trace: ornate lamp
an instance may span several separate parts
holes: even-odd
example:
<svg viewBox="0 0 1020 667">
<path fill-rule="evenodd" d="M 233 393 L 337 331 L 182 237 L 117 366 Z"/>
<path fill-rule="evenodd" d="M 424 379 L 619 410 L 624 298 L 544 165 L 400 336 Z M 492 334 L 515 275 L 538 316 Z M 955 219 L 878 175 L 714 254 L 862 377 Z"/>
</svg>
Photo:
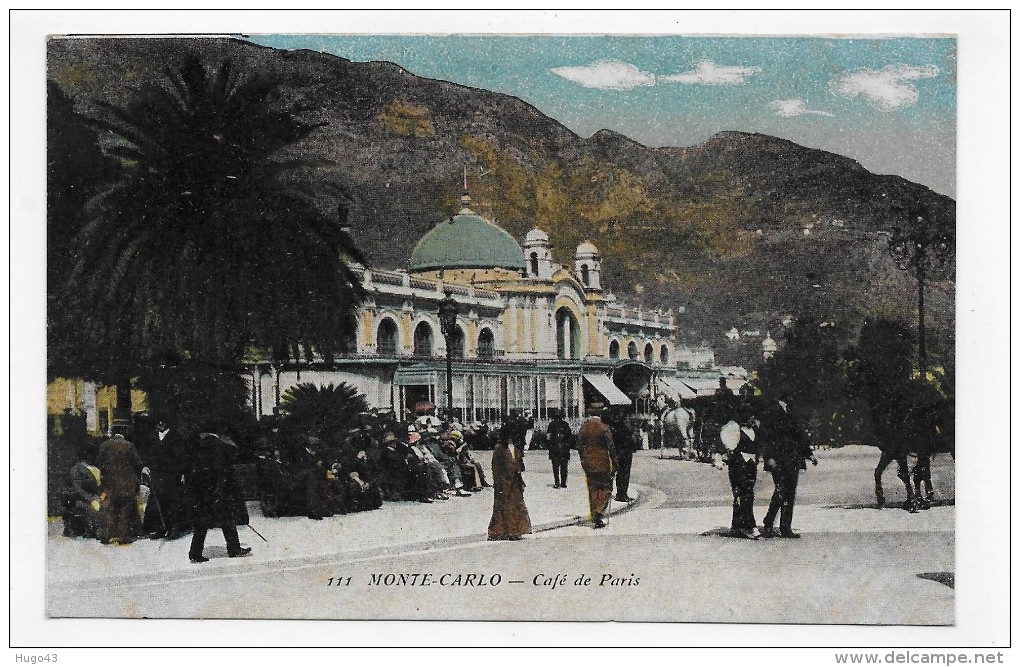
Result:
<svg viewBox="0 0 1020 667">
<path fill-rule="evenodd" d="M 444 298 L 439 302 L 438 315 L 442 334 L 446 342 L 447 409 L 449 419 L 453 419 L 452 382 L 452 343 L 457 330 L 456 323 L 459 306 L 458 302 L 452 297 L 451 293 L 447 291 Z"/>
<path fill-rule="evenodd" d="M 941 277 L 950 263 L 955 253 L 955 238 L 952 230 L 937 224 L 935 216 L 933 212 L 927 218 L 921 215 L 911 215 L 909 224 L 895 227 L 888 241 L 889 251 L 899 268 L 908 272 L 916 278 L 918 285 L 918 359 L 920 374 L 925 377 L 927 369 L 927 355 L 925 334 L 924 289 L 926 279 Z"/>
</svg>

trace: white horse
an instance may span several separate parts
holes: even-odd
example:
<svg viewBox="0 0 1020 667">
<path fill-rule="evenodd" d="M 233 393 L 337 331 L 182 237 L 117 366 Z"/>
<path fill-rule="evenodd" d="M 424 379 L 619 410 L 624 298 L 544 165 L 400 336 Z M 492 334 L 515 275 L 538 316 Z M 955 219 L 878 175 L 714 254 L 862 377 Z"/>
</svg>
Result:
<svg viewBox="0 0 1020 667">
<path fill-rule="evenodd" d="M 680 406 L 675 407 L 666 407 L 660 415 L 662 426 L 662 443 L 660 453 L 660 458 L 664 453 L 665 448 L 675 446 L 678 450 L 678 454 L 681 459 L 692 459 L 696 458 L 694 425 L 695 417 L 693 410 Z"/>
</svg>

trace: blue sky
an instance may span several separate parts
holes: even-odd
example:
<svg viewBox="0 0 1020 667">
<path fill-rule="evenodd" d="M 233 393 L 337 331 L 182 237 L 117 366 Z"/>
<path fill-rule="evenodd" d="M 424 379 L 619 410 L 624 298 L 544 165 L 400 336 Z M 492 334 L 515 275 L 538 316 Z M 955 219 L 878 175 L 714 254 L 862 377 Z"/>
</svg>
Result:
<svg viewBox="0 0 1020 667">
<path fill-rule="evenodd" d="M 253 42 L 284 49 L 313 49 L 357 61 L 383 60 L 396 63 L 414 74 L 515 95 L 584 137 L 606 127 L 650 146 L 684 146 L 696 144 L 723 130 L 761 132 L 852 157 L 874 173 L 897 174 L 953 197 L 956 193 L 956 40 L 947 38 L 865 39 L 649 36 L 286 35 L 250 35 Z"/>
</svg>

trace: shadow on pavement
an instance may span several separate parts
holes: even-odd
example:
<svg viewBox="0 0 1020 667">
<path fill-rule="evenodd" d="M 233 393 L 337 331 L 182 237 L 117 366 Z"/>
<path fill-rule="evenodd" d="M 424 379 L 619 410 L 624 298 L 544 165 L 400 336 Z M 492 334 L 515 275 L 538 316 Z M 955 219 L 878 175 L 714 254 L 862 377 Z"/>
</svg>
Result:
<svg viewBox="0 0 1020 667">
<path fill-rule="evenodd" d="M 849 510 L 866 509 L 880 509 L 876 503 L 857 503 L 855 504 L 845 504 L 823 505 L 823 509 L 845 509 Z M 930 502 L 930 507 L 955 507 L 955 499 L 941 499 Z M 887 502 L 884 509 L 895 510 L 905 510 L 902 502 L 897 502 L 893 503 Z"/>
<path fill-rule="evenodd" d="M 918 578 L 937 582 L 943 584 L 952 589 L 955 589 L 955 573 L 951 572 L 934 572 L 930 573 L 923 573 L 916 575 Z"/>
</svg>

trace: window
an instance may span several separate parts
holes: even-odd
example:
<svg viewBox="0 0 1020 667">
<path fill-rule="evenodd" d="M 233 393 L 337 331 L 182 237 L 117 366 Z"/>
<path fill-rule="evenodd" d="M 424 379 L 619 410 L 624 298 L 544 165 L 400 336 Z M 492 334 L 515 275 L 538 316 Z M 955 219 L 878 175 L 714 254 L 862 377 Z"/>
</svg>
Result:
<svg viewBox="0 0 1020 667">
<path fill-rule="evenodd" d="M 387 356 L 392 357 L 397 355 L 397 349 L 398 331 L 396 323 L 391 318 L 384 318 L 380 323 L 377 334 L 377 353 L 381 356 Z"/>
<path fill-rule="evenodd" d="M 414 333 L 414 356 L 432 357 L 434 353 L 433 348 L 434 341 L 432 328 L 428 323 L 422 322 L 416 326 Z"/>
<path fill-rule="evenodd" d="M 461 359 L 465 358 L 465 335 L 463 330 L 460 326 L 456 326 L 451 337 L 450 346 L 450 353 L 452 358 Z"/>
<path fill-rule="evenodd" d="M 669 363 L 669 353 L 668 346 L 664 344 L 660 349 L 660 363 L 665 365 Z"/>
<path fill-rule="evenodd" d="M 647 343 L 644 349 L 644 359 L 645 363 L 650 364 L 654 363 L 654 349 L 651 343 Z"/>
<path fill-rule="evenodd" d="M 638 348 L 635 342 L 631 341 L 628 345 L 628 355 L 629 359 L 635 361 L 639 359 Z"/>
<path fill-rule="evenodd" d="M 568 308 L 562 306 L 556 313 L 557 357 L 561 359 L 580 359 L 580 329 L 576 319 Z"/>
<path fill-rule="evenodd" d="M 585 286 L 589 286 L 589 269 L 587 264 L 581 264 L 581 274 L 582 282 Z"/>
<path fill-rule="evenodd" d="M 530 255 L 530 260 L 531 272 L 532 276 L 538 277 L 539 271 L 539 261 L 537 252 L 532 252 Z"/>
<path fill-rule="evenodd" d="M 495 346 L 493 333 L 489 328 L 483 328 L 480 333 L 478 339 L 477 356 L 480 358 L 493 358 L 495 355 Z"/>
<path fill-rule="evenodd" d="M 620 343 L 616 340 L 610 341 L 609 351 L 609 355 L 611 359 L 620 359 Z"/>
</svg>

